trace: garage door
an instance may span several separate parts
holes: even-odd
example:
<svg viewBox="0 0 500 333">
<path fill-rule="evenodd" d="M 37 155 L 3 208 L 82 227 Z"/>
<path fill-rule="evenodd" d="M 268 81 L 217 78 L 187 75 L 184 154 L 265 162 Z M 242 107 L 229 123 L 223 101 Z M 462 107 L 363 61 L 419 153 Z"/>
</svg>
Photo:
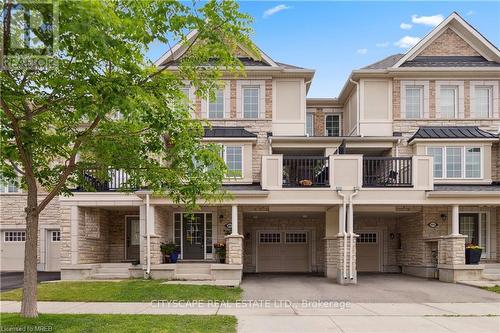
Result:
<svg viewBox="0 0 500 333">
<path fill-rule="evenodd" d="M 60 271 L 60 239 L 61 235 L 59 230 L 47 230 L 47 248 L 46 257 L 47 255 L 46 262 L 46 271 Z"/>
<path fill-rule="evenodd" d="M 3 271 L 22 271 L 24 268 L 24 250 L 25 246 L 26 234 L 25 230 L 5 230 L 1 232 L 1 260 L 0 269 Z"/>
<path fill-rule="evenodd" d="M 257 272 L 310 272 L 309 255 L 309 239 L 307 231 L 267 231 L 258 233 L 257 246 Z"/>
<path fill-rule="evenodd" d="M 362 272 L 376 272 L 380 271 L 380 257 L 379 244 L 380 244 L 378 232 L 359 232 L 358 234 L 356 252 L 357 250 L 357 271 Z"/>
</svg>

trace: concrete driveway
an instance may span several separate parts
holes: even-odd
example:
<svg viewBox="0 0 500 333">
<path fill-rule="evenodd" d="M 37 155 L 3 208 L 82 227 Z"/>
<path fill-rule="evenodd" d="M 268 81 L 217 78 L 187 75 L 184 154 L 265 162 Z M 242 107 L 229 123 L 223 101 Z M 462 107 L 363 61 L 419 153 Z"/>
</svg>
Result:
<svg viewBox="0 0 500 333">
<path fill-rule="evenodd" d="M 447 283 L 399 274 L 358 274 L 358 285 L 341 286 L 322 276 L 283 274 L 245 274 L 241 286 L 244 291 L 243 300 L 289 300 L 293 302 L 299 302 L 303 300 L 344 301 L 355 303 L 439 303 L 472 302 L 476 303 L 485 302 L 500 302 L 500 295 L 477 288 L 458 284 Z"/>
<path fill-rule="evenodd" d="M 5 291 L 23 287 L 23 279 L 24 273 L 22 272 L 0 272 L 0 291 Z M 38 282 L 45 281 L 60 280 L 60 272 L 38 272 Z"/>
</svg>

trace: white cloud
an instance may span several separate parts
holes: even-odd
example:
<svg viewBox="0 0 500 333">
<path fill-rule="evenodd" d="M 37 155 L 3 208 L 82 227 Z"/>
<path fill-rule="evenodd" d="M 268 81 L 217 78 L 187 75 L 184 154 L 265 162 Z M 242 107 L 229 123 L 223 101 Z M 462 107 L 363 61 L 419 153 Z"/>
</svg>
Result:
<svg viewBox="0 0 500 333">
<path fill-rule="evenodd" d="M 368 49 L 364 48 L 360 48 L 362 49 L 359 49 L 355 52 L 358 54 L 363 55 L 367 53 L 368 51 Z"/>
<path fill-rule="evenodd" d="M 413 46 L 417 44 L 421 39 L 420 37 L 405 36 L 393 44 L 401 48 L 408 48 Z"/>
<path fill-rule="evenodd" d="M 412 24 L 406 23 L 404 23 L 404 22 L 400 24 L 400 28 L 404 30 L 410 30 L 413 26 Z"/>
<path fill-rule="evenodd" d="M 476 11 L 472 10 L 469 10 L 466 14 L 466 16 L 472 16 L 476 14 Z"/>
<path fill-rule="evenodd" d="M 388 47 L 390 43 L 387 41 L 385 42 L 377 43 L 375 44 L 377 48 L 378 47 L 383 48 Z"/>
<path fill-rule="evenodd" d="M 434 27 L 440 24 L 444 19 L 443 15 L 439 14 L 431 16 L 424 16 L 412 15 L 412 23 L 417 24 L 421 24 Z"/>
<path fill-rule="evenodd" d="M 282 4 L 281 4 L 274 7 L 270 8 L 265 11 L 264 10 L 263 17 L 265 18 L 269 17 L 281 11 L 286 10 L 291 8 L 292 7 Z"/>
</svg>

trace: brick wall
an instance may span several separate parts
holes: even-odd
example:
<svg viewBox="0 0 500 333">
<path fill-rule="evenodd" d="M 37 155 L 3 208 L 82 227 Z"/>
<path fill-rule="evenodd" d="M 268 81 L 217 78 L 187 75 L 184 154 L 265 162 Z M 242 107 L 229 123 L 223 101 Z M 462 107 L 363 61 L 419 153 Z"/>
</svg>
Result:
<svg viewBox="0 0 500 333">
<path fill-rule="evenodd" d="M 453 29 L 448 28 L 426 48 L 419 54 L 422 56 L 479 56 L 480 54 L 476 51 L 466 42 L 452 30 Z"/>
</svg>

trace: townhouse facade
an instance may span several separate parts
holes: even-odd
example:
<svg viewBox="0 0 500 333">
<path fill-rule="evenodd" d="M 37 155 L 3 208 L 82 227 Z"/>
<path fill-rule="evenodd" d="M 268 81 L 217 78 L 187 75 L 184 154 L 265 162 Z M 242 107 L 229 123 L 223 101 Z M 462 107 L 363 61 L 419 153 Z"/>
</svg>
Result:
<svg viewBox="0 0 500 333">
<path fill-rule="evenodd" d="M 203 140 L 220 144 L 230 175 L 223 185 L 233 196 L 219 203 L 201 203 L 200 209 L 191 216 L 167 197 L 140 190 L 128 194 L 117 191 L 125 175 L 119 170 L 110 170 L 110 180 L 96 183 L 96 192 L 75 191 L 71 197 L 60 197 L 41 215 L 39 270 L 61 270 L 63 279 L 147 277 L 166 279 L 193 279 L 225 281 L 229 284 L 239 284 L 243 273 L 268 272 L 296 272 L 322 274 L 341 284 L 356 284 L 358 272 L 387 272 L 408 274 L 450 282 L 481 279 L 486 264 L 500 262 L 500 51 L 458 15 L 453 13 L 407 53 L 394 55 L 351 73 L 337 98 L 306 98 L 314 75 L 313 70 L 277 62 L 262 52 L 260 59 L 253 59 L 243 48 L 238 55 L 245 67 L 246 78 L 224 77 L 213 101 L 197 97 L 188 83 L 184 91 L 193 107 L 195 117 L 210 121 Z M 1 194 L 2 270 L 22 270 L 24 230 L 24 195 L 8 185 Z M 469 242 L 483 248 L 480 265 L 466 265 L 464 248 Z M 165 263 L 159 244 L 174 242 L 180 251 L 179 263 Z M 155 65 L 172 64 L 183 55 L 184 48 L 178 44 L 158 60 Z M 213 245 L 219 242 L 226 243 L 226 257 L 222 264 Z M 175 64 L 167 69 L 176 71 Z"/>
</svg>

